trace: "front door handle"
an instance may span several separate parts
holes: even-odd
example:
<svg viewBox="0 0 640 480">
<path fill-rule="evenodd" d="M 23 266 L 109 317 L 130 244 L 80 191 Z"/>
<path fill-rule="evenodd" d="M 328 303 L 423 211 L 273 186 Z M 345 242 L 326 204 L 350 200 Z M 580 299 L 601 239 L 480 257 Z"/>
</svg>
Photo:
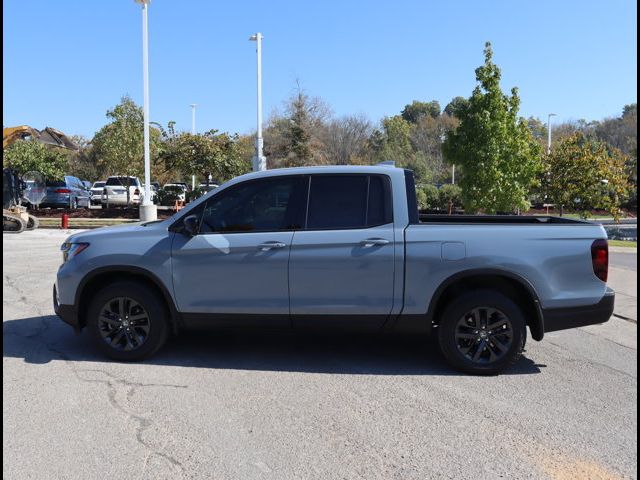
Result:
<svg viewBox="0 0 640 480">
<path fill-rule="evenodd" d="M 390 243 L 390 241 L 385 239 L 379 238 L 370 238 L 360 242 L 360 246 L 367 248 L 369 248 L 375 246 L 381 246 L 386 245 Z"/>
<path fill-rule="evenodd" d="M 274 249 L 278 249 L 285 248 L 286 244 L 282 242 L 274 241 L 270 242 L 266 242 L 258 245 L 258 249 L 265 252 Z"/>
</svg>

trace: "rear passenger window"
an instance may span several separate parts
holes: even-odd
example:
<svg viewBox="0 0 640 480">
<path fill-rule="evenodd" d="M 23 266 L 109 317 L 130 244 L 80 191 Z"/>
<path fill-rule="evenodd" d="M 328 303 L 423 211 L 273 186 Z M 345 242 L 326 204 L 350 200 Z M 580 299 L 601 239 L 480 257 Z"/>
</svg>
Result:
<svg viewBox="0 0 640 480">
<path fill-rule="evenodd" d="M 393 222 L 391 191 L 389 181 L 387 177 L 377 176 L 369 176 L 369 188 L 367 218 L 367 226 L 382 225 Z"/>
<path fill-rule="evenodd" d="M 311 178 L 310 193 L 307 220 L 307 229 L 338 229 L 361 228 L 389 223 L 392 221 L 390 191 L 387 180 L 381 176 L 351 175 L 318 175 Z"/>
</svg>

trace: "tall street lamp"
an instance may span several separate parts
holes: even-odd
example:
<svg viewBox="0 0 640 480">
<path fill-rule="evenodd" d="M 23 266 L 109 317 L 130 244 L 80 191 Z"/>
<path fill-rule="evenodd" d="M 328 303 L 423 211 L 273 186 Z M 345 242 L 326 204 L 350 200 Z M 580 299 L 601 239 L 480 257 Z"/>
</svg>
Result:
<svg viewBox="0 0 640 480">
<path fill-rule="evenodd" d="M 253 171 L 261 171 L 266 170 L 266 158 L 263 154 L 262 121 L 262 49 L 261 44 L 263 36 L 258 32 L 249 38 L 250 41 L 255 41 L 257 45 L 256 53 L 257 51 L 257 134 L 255 144 L 255 155 L 253 159 Z"/>
<path fill-rule="evenodd" d="M 144 139 L 144 175 L 145 179 L 144 186 L 144 197 L 140 209 L 140 220 L 145 221 L 157 219 L 157 207 L 151 202 L 150 171 L 150 151 L 149 118 L 148 53 L 148 6 L 151 0 L 133 0 L 142 6 L 143 63 L 143 95 Z"/>
<path fill-rule="evenodd" d="M 551 130 L 550 119 L 552 116 L 556 116 L 556 114 L 554 113 L 549 113 L 548 116 L 547 128 L 548 130 L 548 139 L 547 154 L 549 155 L 551 151 Z"/>
<path fill-rule="evenodd" d="M 196 135 L 196 108 L 197 104 L 190 104 L 192 111 L 192 126 L 191 131 L 192 135 Z M 195 175 L 192 175 L 192 190 L 195 190 Z"/>
</svg>

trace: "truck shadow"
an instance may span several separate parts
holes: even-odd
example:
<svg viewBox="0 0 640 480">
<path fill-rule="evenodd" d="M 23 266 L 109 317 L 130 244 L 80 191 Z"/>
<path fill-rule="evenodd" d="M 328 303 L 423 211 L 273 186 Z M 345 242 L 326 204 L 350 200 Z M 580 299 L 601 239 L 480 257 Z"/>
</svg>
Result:
<svg viewBox="0 0 640 480">
<path fill-rule="evenodd" d="M 407 336 L 328 333 L 311 333 L 236 331 L 213 331 L 209 332 L 185 332 L 171 339 L 159 353 L 141 364 L 202 368 L 336 374 L 379 375 L 428 375 L 449 376 L 462 375 L 449 367 L 441 355 L 434 339 L 422 336 Z M 46 364 L 52 361 L 87 362 L 109 362 L 96 349 L 86 331 L 78 336 L 54 315 L 3 321 L 3 357 L 20 358 L 31 364 Z M 541 373 L 541 367 L 525 356 L 504 375 L 520 375 Z"/>
</svg>

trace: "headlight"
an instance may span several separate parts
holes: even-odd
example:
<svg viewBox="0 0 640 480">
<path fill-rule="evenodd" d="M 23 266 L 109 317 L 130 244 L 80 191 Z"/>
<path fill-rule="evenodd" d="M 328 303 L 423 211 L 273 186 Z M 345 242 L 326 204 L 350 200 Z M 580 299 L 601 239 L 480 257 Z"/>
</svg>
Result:
<svg viewBox="0 0 640 480">
<path fill-rule="evenodd" d="M 79 254 L 89 246 L 89 243 L 72 243 L 66 242 L 61 245 L 61 250 L 63 254 L 63 262 L 67 261 Z"/>
</svg>

